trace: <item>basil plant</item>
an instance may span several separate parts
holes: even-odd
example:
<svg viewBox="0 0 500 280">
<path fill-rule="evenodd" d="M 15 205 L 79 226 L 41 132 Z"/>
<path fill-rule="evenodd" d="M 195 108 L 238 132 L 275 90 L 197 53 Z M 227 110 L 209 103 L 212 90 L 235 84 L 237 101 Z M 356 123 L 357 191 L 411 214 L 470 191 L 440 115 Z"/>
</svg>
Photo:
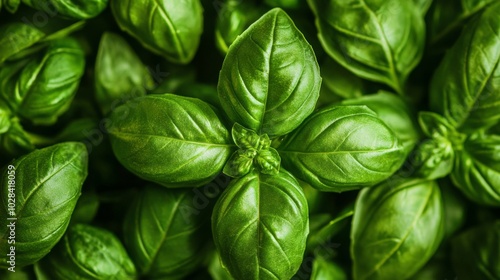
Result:
<svg viewBox="0 0 500 280">
<path fill-rule="evenodd" d="M 296 273 L 303 259 L 309 227 L 307 199 L 297 179 L 303 180 L 319 190 L 330 192 L 341 192 L 375 185 L 391 176 L 403 163 L 406 152 L 398 136 L 373 110 L 363 105 L 334 105 L 315 111 L 321 83 L 320 70 L 312 48 L 287 14 L 277 7 L 266 13 L 243 32 L 229 47 L 220 72 L 217 89 L 222 111 L 199 99 L 169 94 L 151 94 L 135 98 L 111 111 L 107 128 L 114 153 L 121 164 L 137 176 L 168 188 L 180 188 L 201 186 L 209 182 L 222 172 L 234 178 L 217 202 L 212 213 L 212 230 L 215 244 L 224 266 L 235 279 L 289 279 Z M 156 261 L 140 257 L 144 271 L 156 271 Z"/>
</svg>

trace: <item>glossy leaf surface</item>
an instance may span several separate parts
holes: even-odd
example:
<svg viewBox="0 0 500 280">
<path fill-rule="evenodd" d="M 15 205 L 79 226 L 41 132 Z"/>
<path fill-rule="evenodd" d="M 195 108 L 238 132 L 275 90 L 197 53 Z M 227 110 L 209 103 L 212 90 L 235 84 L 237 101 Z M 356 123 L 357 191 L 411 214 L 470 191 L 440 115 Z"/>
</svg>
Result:
<svg viewBox="0 0 500 280">
<path fill-rule="evenodd" d="M 210 234 L 207 231 L 209 224 L 207 219 L 210 208 L 204 209 L 193 203 L 197 201 L 196 192 L 190 189 L 186 190 L 177 190 L 167 189 L 157 186 L 148 186 L 142 190 L 129 210 L 125 219 L 123 231 L 125 235 L 125 244 L 141 275 L 146 275 L 151 278 L 158 279 L 171 279 L 184 277 L 198 267 L 203 259 L 202 249 L 210 238 Z"/>
<path fill-rule="evenodd" d="M 149 95 L 134 99 L 112 111 L 108 129 L 114 153 L 118 160 L 129 170 L 144 179 L 169 187 L 191 187 L 209 182 L 220 172 L 233 150 L 228 132 L 210 106 L 202 100 L 167 94 Z"/>
<path fill-rule="evenodd" d="M 386 279 L 391 278 L 395 275 L 402 279 L 409 278 L 421 268 L 432 256 L 440 244 L 443 237 L 443 205 L 440 191 L 435 181 L 429 181 L 412 179 L 400 180 L 394 179 L 374 187 L 363 189 L 360 193 L 355 204 L 353 222 L 351 232 L 351 254 L 353 261 L 353 275 L 355 280 L 364 279 Z"/>
<path fill-rule="evenodd" d="M 253 24 L 232 43 L 226 56 L 219 76 L 218 89 L 221 105 L 231 120 L 255 131 L 259 134 L 268 134 L 270 138 L 286 134 L 294 129 L 313 111 L 319 94 L 321 79 L 317 62 L 311 47 L 286 13 L 279 8 L 275 8 L 268 12 Z"/>
<path fill-rule="evenodd" d="M 308 231 L 308 212 L 307 201 L 301 188 L 296 181 L 288 172 L 281 170 L 279 174 L 274 176 L 252 172 L 241 178 L 233 180 L 217 202 L 212 215 L 212 228 L 215 245 L 221 256 L 223 264 L 235 279 L 290 279 L 298 269 L 301 264 L 305 248 Z"/>
<path fill-rule="evenodd" d="M 404 150 L 393 131 L 371 110 L 365 106 L 332 106 L 319 111 L 311 116 L 296 130 L 278 147 L 284 167 L 300 179 L 305 181 L 320 190 L 340 192 L 376 184 L 389 177 L 400 167 L 404 160 Z"/>
<path fill-rule="evenodd" d="M 186 64 L 192 60 L 197 50 L 203 28 L 203 9 L 200 0 L 171 1 L 145 0 L 125 0 L 123 1 L 111 1 L 110 5 L 114 16 L 121 29 L 135 37 L 145 47 L 156 54 L 161 55 L 173 63 Z"/>
<path fill-rule="evenodd" d="M 153 86 L 153 81 L 147 69 L 133 50 L 123 38 L 117 34 L 106 32 L 101 38 L 100 44 L 96 60 L 95 70 L 96 90 L 96 98 L 101 108 L 101 111 L 105 114 L 117 107 L 117 105 L 131 98 L 145 95 L 147 90 Z"/>
<path fill-rule="evenodd" d="M 12 71 L 9 75 L 10 77 L 2 82 L 0 93 L 9 104 L 13 112 L 38 124 L 52 124 L 56 121 L 58 117 L 66 111 L 70 105 L 75 95 L 84 71 L 85 62 L 83 50 L 80 44 L 74 39 L 67 37 L 67 38 L 55 40 L 50 43 L 44 54 L 37 57 L 31 60 L 26 64 L 22 61 L 14 64 L 15 69 L 6 69 L 2 71 Z M 4 74 L 0 73 L 3 78 Z"/>
<path fill-rule="evenodd" d="M 387 84 L 397 92 L 403 94 L 406 80 L 410 72 L 420 60 L 423 52 L 425 34 L 424 23 L 420 10 L 410 1 L 391 0 L 387 1 L 375 0 L 351 0 L 347 1 L 323 0 L 307 0 L 316 17 L 316 25 L 319 31 L 318 35 L 323 47 L 328 54 L 343 66 L 362 78 Z"/>
<path fill-rule="evenodd" d="M 110 231 L 100 228 L 84 224 L 76 224 L 69 227 L 65 235 L 54 249 L 40 264 L 40 269 L 47 278 L 56 280 L 77 279 L 99 280 L 104 279 L 116 279 L 131 280 L 136 279 L 136 270 L 124 247 L 119 239 Z"/>
<path fill-rule="evenodd" d="M 481 136 L 475 137 L 466 141 L 462 150 L 457 151 L 454 167 L 451 177 L 454 183 L 462 192 L 466 196 L 473 201 L 480 204 L 494 206 L 500 206 L 500 136 L 493 135 L 489 136 Z"/>
<path fill-rule="evenodd" d="M 9 228 L 5 226 L 11 222 L 6 219 L 15 217 L 15 242 L 16 266 L 21 267 L 34 263 L 46 255 L 62 237 L 70 221 L 71 216 L 80 195 L 82 185 L 87 175 L 87 151 L 83 143 L 67 142 L 34 151 L 11 162 L 9 166 L 4 168 L 1 173 L 2 201 L 0 216 L 2 220 L 2 236 L 9 236 Z M 15 195 L 15 209 L 11 212 L 8 206 L 8 200 L 10 191 L 8 183 L 8 176 L 15 170 L 15 187 L 13 191 Z M 5 253 L 11 245 L 3 237 L 0 241 L 0 250 Z M 7 265 L 7 255 L 1 255 L 1 268 Z"/>
<path fill-rule="evenodd" d="M 22 0 L 23 3 L 48 14 L 53 17 L 58 16 L 65 18 L 78 19 L 89 19 L 97 16 L 106 8 L 108 4 L 108 0 L 84 0 L 86 1 L 78 0 L 51 0 L 47 1 L 31 0 Z"/>
<path fill-rule="evenodd" d="M 485 11 L 465 28 L 455 44 L 446 54 L 433 76 L 430 89 L 430 104 L 432 110 L 446 118 L 452 126 L 461 131 L 469 132 L 493 125 L 500 120 L 500 79 L 498 79 L 500 72 L 500 23 L 497 18 L 500 11 L 500 3 L 488 7 Z"/>
</svg>

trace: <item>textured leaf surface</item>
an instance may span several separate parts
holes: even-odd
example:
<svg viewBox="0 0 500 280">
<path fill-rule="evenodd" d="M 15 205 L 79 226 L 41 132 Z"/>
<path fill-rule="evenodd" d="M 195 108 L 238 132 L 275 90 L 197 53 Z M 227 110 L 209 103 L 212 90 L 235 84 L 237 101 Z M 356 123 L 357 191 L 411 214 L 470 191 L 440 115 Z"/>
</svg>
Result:
<svg viewBox="0 0 500 280">
<path fill-rule="evenodd" d="M 456 152 L 454 168 L 452 174 L 453 183 L 470 199 L 476 203 L 493 206 L 500 206 L 500 136 L 493 135 L 491 136 L 482 136 L 470 139 L 464 143 L 464 149 L 460 150 Z"/>
<path fill-rule="evenodd" d="M 298 269 L 301 264 L 305 248 L 308 231 L 308 214 L 307 201 L 301 188 L 293 177 L 285 171 L 281 170 L 279 174 L 273 176 L 252 172 L 241 178 L 233 180 L 224 193 L 218 200 L 212 215 L 212 228 L 216 248 L 220 253 L 223 264 L 235 279 L 247 280 L 262 279 L 290 279 Z"/>
<path fill-rule="evenodd" d="M 449 0 L 435 0 L 429 12 L 427 22 L 429 33 L 429 43 L 433 45 L 444 42 L 458 32 L 470 18 L 482 12 L 484 8 L 493 3 L 497 0 L 463 0 L 459 1 Z M 428 1 L 426 0 L 418 0 L 421 2 Z"/>
<path fill-rule="evenodd" d="M 101 38 L 95 66 L 95 82 L 96 90 L 95 95 L 102 112 L 105 114 L 114 108 L 123 101 L 131 98 L 145 95 L 147 90 L 153 86 L 153 81 L 147 69 L 133 50 L 122 37 L 114 33 L 106 32 Z"/>
<path fill-rule="evenodd" d="M 222 106 L 232 121 L 240 124 L 261 134 L 268 134 L 271 138 L 288 133 L 297 127 L 313 110 L 319 95 L 321 80 L 318 63 L 311 47 L 286 13 L 279 8 L 275 8 L 267 13 L 253 24 L 232 43 L 226 56 L 219 76 L 218 91 Z"/>
<path fill-rule="evenodd" d="M 407 102 L 401 97 L 385 91 L 379 91 L 378 93 L 345 100 L 340 103 L 344 105 L 365 105 L 375 112 L 396 135 L 407 152 L 409 153 L 419 139 L 420 137 L 418 127 L 416 122 L 415 113 Z"/>
<path fill-rule="evenodd" d="M 420 269 L 432 256 L 440 244 L 443 237 L 443 205 L 440 191 L 435 181 L 411 180 L 390 180 L 380 185 L 370 188 L 362 189 L 356 201 L 351 232 L 351 254 L 353 261 L 353 275 L 355 280 L 364 279 L 389 279 L 396 275 L 401 279 L 407 279 Z"/>
<path fill-rule="evenodd" d="M 96 227 L 84 224 L 76 224 L 70 226 L 64 236 L 51 253 L 38 264 L 38 270 L 44 274 L 47 279 L 57 280 L 76 279 L 87 279 L 91 280 L 110 279 L 116 279 L 131 280 L 136 279 L 136 270 L 124 247 L 121 242 L 112 232 Z"/>
<path fill-rule="evenodd" d="M 387 84 L 399 93 L 403 93 L 403 87 L 408 75 L 420 60 L 423 52 L 425 33 L 423 20 L 420 9 L 416 8 L 412 1 L 389 0 L 351 0 L 347 1 L 325 0 L 307 0 L 316 17 L 316 25 L 319 31 L 319 38 L 326 52 L 343 66 L 363 78 Z"/>
<path fill-rule="evenodd" d="M 43 32 L 37 29 L 30 25 L 18 22 L 14 22 L 2 26 L 0 30 L 0 63 L 4 62 L 7 59 L 11 56 L 29 47 L 37 42 L 42 39 L 45 35 Z"/>
<path fill-rule="evenodd" d="M 108 129 L 114 153 L 120 162 L 129 170 L 144 179 L 170 187 L 201 185 L 210 181 L 220 172 L 233 150 L 229 134 L 211 107 L 202 100 L 167 94 L 149 95 L 134 99 L 115 109 L 110 116 L 110 125 Z"/>
<path fill-rule="evenodd" d="M 66 142 L 35 151 L 13 161 L 9 164 L 15 167 L 15 208 L 16 226 L 15 230 L 16 266 L 22 267 L 34 263 L 46 255 L 56 244 L 63 235 L 68 225 L 73 211 L 80 195 L 82 185 L 87 175 L 87 152 L 85 147 L 82 143 Z M 2 170 L 0 179 L 2 190 L 0 215 L 2 228 L 0 243 L 0 251 L 5 252 L 11 246 L 7 241 L 6 237 L 10 235 L 6 225 L 10 222 L 6 219 L 12 217 L 8 211 L 8 197 L 9 192 L 8 183 L 8 171 L 7 167 Z M 0 256 L 2 268 L 6 266 L 7 255 Z"/>
<path fill-rule="evenodd" d="M 7 71 L 12 73 L 0 73 L 0 76 L 9 75 L 7 79 L 2 81 L 2 86 L 0 89 L 0 93 L 9 104 L 12 109 L 21 116 L 31 120 L 36 123 L 51 124 L 55 122 L 59 116 L 65 112 L 69 107 L 75 95 L 81 79 L 84 73 L 85 60 L 84 51 L 79 43 L 73 38 L 69 37 L 52 41 L 43 55 L 29 60 L 29 63 L 16 62 L 13 68 L 2 70 L 0 72 Z"/>
<path fill-rule="evenodd" d="M 482 14 L 467 26 L 452 48 L 448 51 L 435 73 L 431 82 L 430 93 L 431 109 L 445 117 L 457 129 L 468 132 L 492 125 L 500 120 L 500 22 L 497 17 L 500 12 L 500 3 L 488 7 Z"/>
<path fill-rule="evenodd" d="M 392 175 L 401 165 L 404 160 L 404 150 L 396 136 L 377 115 L 366 106 L 333 106 L 319 111 L 311 116 L 278 147 L 282 160 L 283 166 L 299 178 L 307 182 L 316 188 L 325 191 L 334 191 L 339 192 L 376 184 Z"/>
<path fill-rule="evenodd" d="M 203 209 L 195 208 L 194 202 L 197 201 L 196 193 L 191 190 L 177 190 L 167 189 L 155 186 L 150 186 L 142 190 L 127 214 L 124 225 L 125 244 L 141 274 L 154 278 L 182 278 L 194 270 L 203 259 L 202 249 L 210 237 L 205 226 L 209 226 L 207 217 L 210 209 Z"/>
<path fill-rule="evenodd" d="M 170 1 L 150 0 L 141 1 L 133 0 L 124 0 L 122 1 L 111 1 L 110 5 L 114 16 L 120 28 L 135 37 L 143 46 L 156 53 L 175 63 L 186 64 L 192 60 L 197 50 L 203 28 L 203 9 L 199 0 Z"/>
<path fill-rule="evenodd" d="M 106 8 L 108 4 L 108 0 L 87 0 L 83 1 L 79 0 L 51 0 L 47 1 L 31 0 L 22 0 L 23 3 L 50 15 L 58 15 L 61 17 L 76 19 L 89 19 L 97 16 Z"/>
</svg>

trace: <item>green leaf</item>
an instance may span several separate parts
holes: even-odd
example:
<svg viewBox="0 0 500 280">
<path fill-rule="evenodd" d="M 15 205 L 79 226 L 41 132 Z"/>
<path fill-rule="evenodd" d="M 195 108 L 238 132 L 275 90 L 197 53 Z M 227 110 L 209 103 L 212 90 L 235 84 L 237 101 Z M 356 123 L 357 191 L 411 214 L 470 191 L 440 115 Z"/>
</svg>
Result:
<svg viewBox="0 0 500 280">
<path fill-rule="evenodd" d="M 9 236 L 10 229 L 5 224 L 15 223 L 15 250 L 16 258 L 15 263 L 16 267 L 22 267 L 36 262 L 46 255 L 62 237 L 70 221 L 71 216 L 80 195 L 82 185 L 87 175 L 87 152 L 85 147 L 82 143 L 66 142 L 32 152 L 13 161 L 1 171 L 0 179 L 2 196 L 2 202 L 0 214 L 2 229 L 2 236 Z M 1 252 L 7 252 L 12 245 L 3 237 L 0 241 L 0 248 Z M 6 269 L 8 257 L 4 253 L 0 258 L 1 262 L 0 267 Z M 13 193 L 15 197 L 15 209 L 10 210 L 8 198 L 12 198 Z M 9 182 L 13 174 L 15 178 L 15 188 L 9 188 Z M 18 218 L 14 221 L 8 221 L 7 218 Z"/>
<path fill-rule="evenodd" d="M 470 132 L 493 125 L 500 120 L 500 80 L 496 78 L 500 75 L 500 35 L 500 23 L 497 18 L 500 11 L 500 3 L 488 7 L 483 13 L 467 26 L 452 48 L 448 51 L 435 72 L 431 82 L 430 91 L 430 104 L 431 110 L 445 117 L 451 125 L 460 131 Z"/>
<path fill-rule="evenodd" d="M 456 137 L 456 133 L 454 127 L 443 117 L 438 114 L 432 112 L 420 111 L 419 113 L 418 120 L 421 128 L 423 132 L 427 137 L 436 138 L 442 137 L 445 138 L 450 138 L 450 141 L 454 137 Z"/>
<path fill-rule="evenodd" d="M 442 198 L 437 184 L 433 181 L 411 179 L 399 180 L 395 178 L 373 188 L 366 188 L 361 191 L 356 201 L 351 233 L 351 254 L 353 261 L 353 275 L 355 280 L 366 279 L 390 279 L 396 275 L 401 279 L 407 279 L 419 270 L 432 256 L 440 244 L 443 237 L 443 225 L 444 219 Z"/>
<path fill-rule="evenodd" d="M 253 161 L 256 154 L 256 150 L 242 150 L 240 149 L 233 153 L 233 154 L 224 167 L 223 173 L 231 177 L 236 178 L 242 177 L 251 171 L 253 167 Z"/>
<path fill-rule="evenodd" d="M 260 134 L 266 134 L 271 138 L 289 133 L 294 129 L 313 111 L 318 98 L 321 81 L 318 65 L 312 48 L 287 14 L 279 8 L 275 8 L 264 15 L 239 36 L 230 47 L 225 59 L 219 76 L 218 89 L 221 105 L 231 120 L 240 124 Z"/>
<path fill-rule="evenodd" d="M 133 50 L 121 36 L 106 31 L 101 38 L 96 60 L 95 69 L 95 85 L 96 89 L 95 93 L 96 99 L 103 113 L 106 114 L 115 108 L 121 103 L 134 97 L 144 96 L 147 90 L 153 87 L 153 81 L 147 69 Z"/>
<path fill-rule="evenodd" d="M 456 151 L 455 162 L 453 171 L 451 177 L 454 183 L 462 192 L 466 196 L 471 200 L 479 204 L 494 206 L 500 206 L 500 136 L 495 135 L 485 136 L 472 137 L 465 142 L 462 150 Z"/>
<path fill-rule="evenodd" d="M 438 138 L 427 139 L 420 143 L 415 149 L 411 157 L 409 158 L 409 162 L 412 166 L 414 172 L 413 175 L 417 177 L 429 179 L 435 179 L 444 177 L 452 172 L 455 156 L 455 152 L 452 144 L 447 138 L 441 137 L 436 137 Z"/>
<path fill-rule="evenodd" d="M 280 157 L 278 151 L 273 148 L 268 148 L 270 149 L 263 150 L 258 153 L 255 158 L 255 162 L 257 166 L 259 171 L 265 174 L 274 175 L 278 174 L 280 167 L 281 158 Z"/>
<path fill-rule="evenodd" d="M 218 49 L 225 55 L 227 52 L 229 47 L 239 35 L 261 16 L 261 11 L 252 1 L 230 0 L 226 0 L 221 3 L 221 8 L 218 12 L 218 16 L 216 21 L 215 36 L 215 42 Z"/>
<path fill-rule="evenodd" d="M 448 0 L 435 0 L 428 14 L 427 23 L 429 34 L 429 44 L 434 46 L 455 39 L 461 29 L 470 18 L 481 13 L 487 6 L 497 1 L 495 0 L 464 0 L 460 1 Z"/>
<path fill-rule="evenodd" d="M 0 135 L 0 151 L 12 157 L 17 157 L 33 151 L 35 147 L 30 136 L 24 129 L 17 118 L 11 120 L 9 128 L 5 133 Z"/>
<path fill-rule="evenodd" d="M 10 76 L 8 80 L 3 81 L 0 93 L 9 104 L 13 112 L 32 121 L 36 124 L 53 124 L 61 114 L 67 111 L 75 95 L 81 79 L 84 73 L 85 62 L 83 49 L 76 39 L 66 38 L 52 41 L 43 55 L 31 60 L 26 64 L 22 64 L 25 62 L 18 62 L 14 64 L 15 71 L 11 69 L 0 70 L 0 77 L 6 75 Z M 6 72 L 13 71 L 12 73 L 1 73 Z"/>
<path fill-rule="evenodd" d="M 49 277 L 48 279 L 62 280 L 71 279 L 87 279 L 91 280 L 110 279 L 116 279 L 131 280 L 136 279 L 136 270 L 120 240 L 110 231 L 100 228 L 84 224 L 76 224 L 70 226 L 64 236 L 51 253 L 37 265 L 39 271 Z"/>
<path fill-rule="evenodd" d="M 203 248 L 210 238 L 207 230 L 209 226 L 207 217 L 211 210 L 196 207 L 197 193 L 190 190 L 175 190 L 167 189 L 157 186 L 148 186 L 142 190 L 128 211 L 125 219 L 123 228 L 125 244 L 141 275 L 156 279 L 181 279 L 195 270 L 199 266 L 204 257 Z"/>
<path fill-rule="evenodd" d="M 135 37 L 142 45 L 151 51 L 166 58 L 172 62 L 182 64 L 187 64 L 193 59 L 198 47 L 201 34 L 203 30 L 203 8 L 199 0 L 187 0 L 178 2 L 151 0 L 140 1 L 134 0 L 125 0 L 123 1 L 111 1 L 111 7 L 114 17 L 121 29 Z"/>
<path fill-rule="evenodd" d="M 398 96 L 385 91 L 376 92 L 378 93 L 358 97 L 353 99 L 348 99 L 341 102 L 342 105 L 365 105 L 375 112 L 396 135 L 399 139 L 406 152 L 409 153 L 411 150 L 419 140 L 420 136 L 419 130 L 415 120 L 415 110 L 411 108 L 409 103 L 402 98 Z"/>
<path fill-rule="evenodd" d="M 336 1 L 332 0 L 307 0 L 316 17 L 316 25 L 319 31 L 318 36 L 325 50 L 329 55 L 343 66 L 362 78 L 387 84 L 400 94 L 404 94 L 404 88 L 407 77 L 420 60 L 423 52 L 425 34 L 424 23 L 420 9 L 417 9 L 412 1 L 389 0 L 388 1 L 368 0 Z"/>
<path fill-rule="evenodd" d="M 76 19 L 88 19 L 93 18 L 100 14 L 108 5 L 108 0 L 88 0 L 84 1 L 74 0 L 51 0 L 47 1 L 31 0 L 22 0 L 23 3 L 27 5 L 43 12 L 53 17 L 58 16 L 65 18 Z"/>
<path fill-rule="evenodd" d="M 293 177 L 287 172 L 282 169 L 279 174 L 272 176 L 255 172 L 250 173 L 241 178 L 233 180 L 218 200 L 212 215 L 212 230 L 216 247 L 220 254 L 223 264 L 235 279 L 247 280 L 262 279 L 290 279 L 300 267 L 305 249 L 308 230 L 308 212 L 307 201 L 301 188 Z"/>
<path fill-rule="evenodd" d="M 458 279 L 476 279 L 495 280 L 500 278 L 500 249 L 500 220 L 495 222 L 475 227 L 466 231 L 453 240 L 452 245 L 452 259 L 454 270 L 456 271 Z"/>
<path fill-rule="evenodd" d="M 11 119 L 10 121 L 11 115 L 11 113 L 9 108 L 6 103 L 2 100 L 0 98 L 0 135 L 8 131 L 11 125 Z M 1 139 L 1 135 L 0 137 Z"/>
<path fill-rule="evenodd" d="M 404 150 L 396 136 L 392 131 L 375 113 L 365 106 L 332 106 L 319 111 L 311 116 L 296 130 L 278 147 L 284 167 L 292 172 L 298 178 L 305 181 L 320 190 L 338 192 L 356 189 L 361 187 L 374 185 L 388 178 L 400 167 L 404 160 Z"/>
<path fill-rule="evenodd" d="M 201 100 L 168 94 L 161 95 L 149 95 L 133 99 L 112 111 L 109 118 L 108 132 L 115 155 L 122 165 L 141 178 L 169 187 L 187 187 L 200 186 L 211 181 L 222 169 L 233 150 L 228 132 L 216 115 L 211 106 Z"/>
<path fill-rule="evenodd" d="M 16 22 L 12 22 L 4 25 L 0 28 L 0 64 L 10 57 L 31 46 L 41 40 L 45 35 L 42 31 L 30 25 L 24 23 Z"/>
<path fill-rule="evenodd" d="M 321 257 L 316 257 L 313 262 L 312 271 L 311 275 L 310 280 L 324 280 L 328 279 L 335 280 L 347 280 L 348 278 L 346 273 L 340 266 L 336 264 L 332 261 L 327 260 Z"/>
</svg>

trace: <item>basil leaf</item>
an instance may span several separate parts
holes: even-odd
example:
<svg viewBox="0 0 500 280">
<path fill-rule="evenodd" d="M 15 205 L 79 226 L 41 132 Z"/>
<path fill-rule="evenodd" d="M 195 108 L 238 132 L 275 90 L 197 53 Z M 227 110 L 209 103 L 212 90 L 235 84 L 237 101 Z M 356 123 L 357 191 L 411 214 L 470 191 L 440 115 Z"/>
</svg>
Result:
<svg viewBox="0 0 500 280">
<path fill-rule="evenodd" d="M 12 157 L 17 157 L 28 153 L 34 150 L 35 148 L 34 144 L 30 136 L 24 129 L 17 118 L 11 119 L 11 121 L 9 128 L 5 133 L 0 135 L 0 151 Z"/>
<path fill-rule="evenodd" d="M 10 121 L 11 115 L 11 113 L 9 108 L 6 103 L 2 100 L 0 98 L 0 135 L 8 131 L 11 125 L 11 119 Z M 0 137 L 1 139 L 1 135 Z"/>
<path fill-rule="evenodd" d="M 118 160 L 131 172 L 144 179 L 169 187 L 191 187 L 195 185 L 199 186 L 209 182 L 220 172 L 233 150 L 229 134 L 211 107 L 201 100 L 168 94 L 149 95 L 133 99 L 112 111 L 110 115 L 108 129 L 113 150 Z"/>
<path fill-rule="evenodd" d="M 223 54 L 227 53 L 229 47 L 239 35 L 261 16 L 261 12 L 254 3 L 250 1 L 232 0 L 226 0 L 221 3 L 221 8 L 218 12 L 215 31 L 216 46 Z"/>
<path fill-rule="evenodd" d="M 218 254 L 216 250 L 213 255 L 210 259 L 210 262 L 208 267 L 208 271 L 213 280 L 234 280 L 234 279 L 224 267 L 222 266 L 219 254 Z"/>
<path fill-rule="evenodd" d="M 372 81 L 384 83 L 391 87 L 398 93 L 403 94 L 406 80 L 411 71 L 421 59 L 423 51 L 425 34 L 424 23 L 420 10 L 415 8 L 415 4 L 410 1 L 391 0 L 385 1 L 363 0 L 342 1 L 328 0 L 308 0 L 309 5 L 316 17 L 316 25 L 319 31 L 318 35 L 324 49 L 329 55 L 343 66 L 359 76 Z"/>
<path fill-rule="evenodd" d="M 0 64 L 10 57 L 31 46 L 42 39 L 45 35 L 42 31 L 30 25 L 18 22 L 14 22 L 3 25 L 0 29 Z"/>
<path fill-rule="evenodd" d="M 348 280 L 347 275 L 340 266 L 336 264 L 332 261 L 327 260 L 321 257 L 316 257 L 313 262 L 312 271 L 311 275 L 310 280 L 324 280 L 322 279 Z"/>
<path fill-rule="evenodd" d="M 342 101 L 341 105 L 365 105 L 375 112 L 396 135 L 407 153 L 409 153 L 420 138 L 419 130 L 415 121 L 415 112 L 405 100 L 400 97 L 385 91 L 380 91 L 375 94 L 372 94 Z"/>
<path fill-rule="evenodd" d="M 114 17 L 121 29 L 135 37 L 144 47 L 155 53 L 164 57 L 173 63 L 185 64 L 189 63 L 193 58 L 197 50 L 203 28 L 203 9 L 199 0 L 171 1 L 143 0 L 126 0 L 124 1 L 111 1 L 111 7 Z"/>
<path fill-rule="evenodd" d="M 125 244 L 141 275 L 156 279 L 181 279 L 196 269 L 201 263 L 204 257 L 201 253 L 204 246 L 211 237 L 207 232 L 208 223 L 206 219 L 210 209 L 195 208 L 194 202 L 197 201 L 196 193 L 191 190 L 171 190 L 156 186 L 150 186 L 143 189 L 127 213 L 123 228 Z"/>
<path fill-rule="evenodd" d="M 453 266 L 459 279 L 483 279 L 494 280 L 500 278 L 500 249 L 500 220 L 495 222 L 475 227 L 468 230 L 461 234 L 452 241 L 452 258 Z"/>
<path fill-rule="evenodd" d="M 44 12 L 48 14 L 53 17 L 53 16 L 57 15 L 64 18 L 77 19 L 89 19 L 97 16 L 106 8 L 108 4 L 108 0 L 88 0 L 84 1 L 76 0 L 51 0 L 47 1 L 31 0 L 22 0 L 23 3 L 31 7 Z"/>
<path fill-rule="evenodd" d="M 120 240 L 110 231 L 100 228 L 83 224 L 76 224 L 69 227 L 65 235 L 50 254 L 37 265 L 39 272 L 45 275 L 49 279 L 61 280 L 72 279 L 87 279 L 91 280 L 110 279 L 116 279 L 131 280 L 136 279 L 136 270 Z"/>
<path fill-rule="evenodd" d="M 80 80 L 83 75 L 85 62 L 83 49 L 75 39 L 68 37 L 52 41 L 43 55 L 32 60 L 29 63 L 19 62 L 14 65 L 16 69 L 10 76 L 8 80 L 4 81 L 0 93 L 9 104 L 13 111 L 21 116 L 30 120 L 37 124 L 53 124 L 61 114 L 67 111 L 76 93 Z"/>
<path fill-rule="evenodd" d="M 396 136 L 377 115 L 366 106 L 333 106 L 317 112 L 304 121 L 299 128 L 289 135 L 278 148 L 282 159 L 283 166 L 298 178 L 305 181 L 320 190 L 338 192 L 356 189 L 361 187 L 374 185 L 388 178 L 400 167 L 404 159 L 404 151 Z"/>
<path fill-rule="evenodd" d="M 273 176 L 252 172 L 238 179 L 233 180 L 217 202 L 212 215 L 212 228 L 215 245 L 221 256 L 223 264 L 235 279 L 290 279 L 299 268 L 301 264 L 305 248 L 308 231 L 308 212 L 307 201 L 301 188 L 293 177 L 287 172 L 282 169 L 279 174 Z"/>
<path fill-rule="evenodd" d="M 219 76 L 218 89 L 221 105 L 231 120 L 240 124 L 249 129 L 256 131 L 259 135 L 266 134 L 271 138 L 288 133 L 297 127 L 314 109 L 319 94 L 321 79 L 317 62 L 311 47 L 286 13 L 276 8 L 268 12 L 253 24 L 232 43 L 226 56 Z"/>
<path fill-rule="evenodd" d="M 13 161 L 1 171 L 0 177 L 2 197 L 0 216 L 2 225 L 2 236 L 10 236 L 11 228 L 15 230 L 15 266 L 22 267 L 36 262 L 49 253 L 63 235 L 70 221 L 71 216 L 80 195 L 82 185 L 87 175 L 87 152 L 84 144 L 73 142 L 66 142 L 32 152 Z M 13 243 L 3 237 L 0 241 L 0 251 L 8 252 Z M 10 257 L 4 254 L 0 258 L 1 262 L 0 268 L 6 268 Z M 9 187 L 9 182 L 15 174 L 15 188 Z M 16 207 L 11 209 L 12 198 Z M 18 219 L 13 221 L 6 220 L 14 217 Z M 7 226 L 14 224 L 12 228 Z"/>
<path fill-rule="evenodd" d="M 353 271 L 354 279 L 388 279 L 396 275 L 401 279 L 407 279 L 419 270 L 432 256 L 440 244 L 443 237 L 443 204 L 439 188 L 434 181 L 419 180 L 415 179 L 400 180 L 394 179 L 372 188 L 366 188 L 361 191 L 356 201 L 351 232 L 351 253 L 353 261 Z"/>
<path fill-rule="evenodd" d="M 95 71 L 96 90 L 95 95 L 102 112 L 105 114 L 114 109 L 119 103 L 131 98 L 146 95 L 146 90 L 153 87 L 153 81 L 147 69 L 133 50 L 123 38 L 116 34 L 107 32 L 102 35 L 96 60 Z"/>
<path fill-rule="evenodd" d="M 462 192 L 466 196 L 473 201 L 480 204 L 494 206 L 500 206 L 500 136 L 494 135 L 489 136 L 484 136 L 472 137 L 465 142 L 463 149 L 456 151 L 455 164 L 451 177 L 454 183 Z"/>
<path fill-rule="evenodd" d="M 436 45 L 445 42 L 454 37 L 450 35 L 456 35 L 469 19 L 475 15 L 479 14 L 490 4 L 497 2 L 494 0 L 466 0 L 458 2 L 451 0 L 440 0 L 434 2 L 429 12 L 427 23 L 429 34 L 429 45 Z"/>
<path fill-rule="evenodd" d="M 432 78 L 430 90 L 430 104 L 433 111 L 445 117 L 451 125 L 461 131 L 470 132 L 493 125 L 500 120 L 500 80 L 496 78 L 500 73 L 500 38 L 496 36 L 500 28 L 500 23 L 497 16 L 500 12 L 500 4 L 498 3 L 489 7 L 477 18 L 467 26 L 452 48 L 446 54 Z"/>
</svg>

